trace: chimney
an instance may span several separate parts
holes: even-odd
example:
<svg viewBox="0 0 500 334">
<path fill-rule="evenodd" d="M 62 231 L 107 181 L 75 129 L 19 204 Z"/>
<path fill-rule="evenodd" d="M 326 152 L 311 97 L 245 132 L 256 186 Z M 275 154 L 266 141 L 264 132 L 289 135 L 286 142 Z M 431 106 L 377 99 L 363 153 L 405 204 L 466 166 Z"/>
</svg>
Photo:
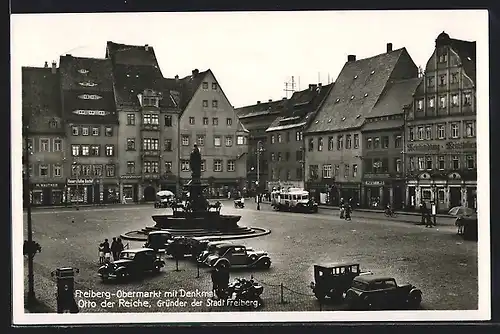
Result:
<svg viewBox="0 0 500 334">
<path fill-rule="evenodd" d="M 194 69 L 193 71 L 192 69 L 192 76 L 195 76 L 199 74 L 199 70 L 198 69 Z"/>
<path fill-rule="evenodd" d="M 321 88 L 322 87 L 322 83 L 318 83 L 318 87 Z"/>
<path fill-rule="evenodd" d="M 261 102 L 262 101 L 257 101 L 257 104 L 260 104 Z"/>
<path fill-rule="evenodd" d="M 287 97 L 283 97 L 282 100 L 287 100 Z"/>
<path fill-rule="evenodd" d="M 179 75 L 175 75 L 175 77 L 174 77 L 177 82 L 179 79 Z"/>
<path fill-rule="evenodd" d="M 145 44 L 145 51 L 149 51 L 149 45 L 147 44 Z"/>
<path fill-rule="evenodd" d="M 268 102 L 272 102 L 272 99 L 269 99 Z"/>
<path fill-rule="evenodd" d="M 48 63 L 49 62 L 45 61 L 44 68 L 48 68 Z"/>
<path fill-rule="evenodd" d="M 392 52 L 393 45 L 391 44 L 393 43 L 387 43 L 387 53 Z"/>
<path fill-rule="evenodd" d="M 317 87 L 317 84 L 309 84 L 309 89 L 310 91 L 314 91 Z"/>
<path fill-rule="evenodd" d="M 67 57 L 71 57 L 73 55 L 69 54 L 66 54 Z"/>
<path fill-rule="evenodd" d="M 57 71 L 57 65 L 56 61 L 53 61 L 52 64 L 52 72 L 54 75 Z"/>
<path fill-rule="evenodd" d="M 356 61 L 356 55 L 348 55 L 348 59 L 347 60 L 348 62 L 352 62 Z"/>
</svg>

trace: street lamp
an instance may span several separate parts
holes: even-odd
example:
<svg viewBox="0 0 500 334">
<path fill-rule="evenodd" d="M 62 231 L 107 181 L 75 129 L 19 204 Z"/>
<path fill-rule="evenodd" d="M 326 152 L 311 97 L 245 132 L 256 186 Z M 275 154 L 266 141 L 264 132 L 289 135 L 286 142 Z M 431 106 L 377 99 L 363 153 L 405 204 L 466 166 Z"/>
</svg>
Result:
<svg viewBox="0 0 500 334">
<path fill-rule="evenodd" d="M 262 146 L 262 141 L 259 140 L 257 143 L 257 184 L 259 190 L 260 188 L 260 156 L 264 149 Z"/>
<path fill-rule="evenodd" d="M 79 169 L 76 161 L 75 160 L 72 164 L 72 169 L 74 174 L 76 174 L 76 191 L 78 197 L 75 204 L 75 209 L 78 210 L 79 210 L 78 201 L 79 201 L 80 193 L 79 183 L 80 177 L 80 169 Z M 76 170 L 76 173 L 75 172 Z"/>
<path fill-rule="evenodd" d="M 31 208 L 31 201 L 32 195 L 30 178 L 29 157 L 32 153 L 32 149 L 28 137 L 29 126 L 25 126 L 25 132 L 24 136 L 25 146 L 24 154 L 25 172 L 24 174 L 25 178 L 25 190 L 27 190 L 27 199 L 25 199 L 27 211 L 27 242 L 24 242 L 23 253 L 28 256 L 28 292 L 27 299 L 28 305 L 32 305 L 36 299 L 34 289 L 34 256 L 38 250 L 39 245 L 33 241 L 32 221 Z"/>
</svg>

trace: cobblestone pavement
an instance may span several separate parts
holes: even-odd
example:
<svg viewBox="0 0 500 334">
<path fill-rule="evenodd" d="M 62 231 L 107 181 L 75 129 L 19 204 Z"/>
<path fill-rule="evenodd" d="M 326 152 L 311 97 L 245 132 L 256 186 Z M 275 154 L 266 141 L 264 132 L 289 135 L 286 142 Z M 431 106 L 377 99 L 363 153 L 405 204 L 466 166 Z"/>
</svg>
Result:
<svg viewBox="0 0 500 334">
<path fill-rule="evenodd" d="M 223 207 L 223 213 L 243 215 L 239 225 L 268 228 L 272 230 L 271 234 L 261 237 L 234 241 L 256 249 L 268 251 L 273 263 L 268 271 L 241 270 L 232 273 L 231 277 L 253 277 L 264 285 L 263 299 L 264 303 L 263 311 L 311 311 L 340 309 L 334 305 L 319 305 L 308 286 L 313 279 L 313 264 L 318 263 L 329 263 L 343 261 L 359 261 L 363 270 L 369 270 L 375 273 L 394 276 L 399 283 L 411 283 L 423 290 L 423 309 L 477 309 L 477 243 L 463 240 L 457 235 L 451 218 L 439 219 L 437 228 L 427 228 L 376 213 L 353 214 L 353 220 L 349 222 L 340 219 L 334 210 L 322 210 L 317 214 L 307 214 L 272 212 L 265 203 L 260 211 L 255 210 L 255 204 L 249 202 L 246 209 L 235 209 L 229 205 Z M 109 239 L 128 231 L 155 225 L 150 216 L 166 209 L 155 209 L 150 206 L 124 206 L 109 208 L 55 209 L 33 210 L 34 239 L 42 245 L 43 251 L 35 256 L 35 286 L 37 297 L 51 308 L 55 310 L 55 283 L 50 276 L 51 271 L 60 266 L 71 266 L 81 269 L 76 278 L 76 289 L 84 291 L 107 292 L 116 294 L 109 299 L 116 302 L 113 308 L 102 307 L 103 297 L 75 298 L 81 303 L 80 312 L 149 312 L 174 311 L 178 312 L 229 311 L 227 307 L 207 306 L 207 297 L 198 297 L 211 290 L 210 276 L 206 268 L 199 268 L 188 260 L 179 261 L 179 272 L 174 261 L 167 258 L 166 266 L 160 274 L 124 283 L 102 283 L 97 276 L 97 245 L 105 238 Z M 151 306 L 134 307 L 118 306 L 117 292 L 171 291 L 180 289 L 193 293 L 195 297 L 179 297 L 179 302 L 188 302 L 185 306 L 159 306 L 158 300 L 177 299 L 164 297 L 147 299 Z M 130 241 L 130 248 L 140 247 L 143 243 Z M 193 304 L 194 299 L 201 301 L 201 305 Z"/>
</svg>

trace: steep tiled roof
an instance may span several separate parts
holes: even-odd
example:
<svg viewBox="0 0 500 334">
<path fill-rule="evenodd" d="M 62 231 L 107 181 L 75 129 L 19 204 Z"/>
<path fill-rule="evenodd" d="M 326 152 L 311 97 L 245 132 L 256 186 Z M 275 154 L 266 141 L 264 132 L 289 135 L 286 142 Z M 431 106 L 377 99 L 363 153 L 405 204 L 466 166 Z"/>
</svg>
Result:
<svg viewBox="0 0 500 334">
<path fill-rule="evenodd" d="M 402 119 L 388 119 L 390 120 L 379 121 L 369 122 L 364 124 L 362 128 L 362 132 L 369 131 L 375 131 L 388 129 L 399 128 L 404 126 L 404 120 Z"/>
<path fill-rule="evenodd" d="M 260 116 L 276 114 L 277 115 L 283 111 L 286 104 L 287 99 L 283 99 L 275 101 L 261 102 L 257 104 L 241 107 L 235 109 L 237 115 L 240 119 L 256 117 Z"/>
<path fill-rule="evenodd" d="M 113 74 L 114 78 L 116 102 L 120 105 L 129 105 L 138 107 L 140 104 L 138 98 L 138 94 L 142 93 L 146 89 L 152 89 L 161 92 L 164 98 L 160 102 L 160 107 L 175 107 L 175 103 L 173 103 L 172 99 L 169 95 L 171 90 L 176 91 L 180 91 L 180 84 L 173 79 L 164 79 L 160 71 L 153 66 L 115 64 L 113 67 Z"/>
<path fill-rule="evenodd" d="M 339 131 L 359 127 L 363 124 L 365 118 L 375 105 L 389 80 L 408 78 L 417 74 L 417 69 L 404 47 L 403 48 L 361 60 L 346 62 L 325 101 L 308 128 L 306 132 L 318 132 Z M 397 73 L 392 73 L 401 58 L 402 60 Z"/>
<path fill-rule="evenodd" d="M 472 79 L 475 84 L 476 80 L 476 42 L 464 41 L 465 40 L 450 39 L 450 44 L 453 50 L 457 52 L 462 61 L 463 67 L 467 75 Z"/>
<path fill-rule="evenodd" d="M 181 86 L 181 103 L 180 107 L 183 112 L 187 106 L 200 86 L 205 76 L 210 70 L 207 70 L 202 72 L 194 73 L 181 79 L 180 78 Z"/>
<path fill-rule="evenodd" d="M 306 125 L 309 119 L 324 100 L 328 93 L 334 85 L 333 83 L 325 86 L 310 85 L 308 89 L 296 92 L 294 92 L 291 98 L 287 101 L 284 112 L 274 120 L 267 130 L 267 132 L 276 131 L 298 127 Z"/>
<path fill-rule="evenodd" d="M 159 70 L 158 64 L 153 47 L 144 45 L 140 46 L 136 45 L 131 45 L 115 43 L 108 40 L 106 50 L 106 58 L 111 58 L 114 64 L 122 64 L 144 66 L 151 66 L 155 67 Z"/>
<path fill-rule="evenodd" d="M 61 85 L 64 117 L 67 121 L 74 122 L 94 122 L 102 124 L 114 124 L 118 122 L 115 105 L 115 100 L 113 91 L 112 70 L 111 61 L 108 59 L 84 58 L 79 58 L 71 56 L 62 56 L 60 59 L 60 65 Z M 83 110 L 104 111 L 107 115 L 94 116 L 78 114 Z M 92 97 L 86 96 L 84 95 L 91 95 Z"/>
<path fill-rule="evenodd" d="M 66 91 L 71 90 L 87 90 L 89 89 L 93 91 L 113 91 L 112 80 L 112 66 L 111 61 L 107 59 L 89 58 L 75 57 L 68 55 L 60 57 L 61 85 L 62 89 Z M 92 86 L 83 86 L 86 84 L 94 85 Z"/>
<path fill-rule="evenodd" d="M 412 79 L 394 81 L 390 82 L 382 94 L 372 110 L 367 113 L 366 118 L 368 118 L 394 115 L 403 113 L 403 107 L 411 103 L 416 89 L 422 80 L 422 78 L 414 78 Z"/>
<path fill-rule="evenodd" d="M 51 68 L 22 67 L 22 104 L 23 122 L 28 123 L 33 130 L 40 128 L 39 122 L 43 122 L 48 124 L 48 120 L 55 117 L 59 119 L 62 115 L 61 108 L 60 85 L 60 79 L 59 72 L 53 73 Z"/>
</svg>

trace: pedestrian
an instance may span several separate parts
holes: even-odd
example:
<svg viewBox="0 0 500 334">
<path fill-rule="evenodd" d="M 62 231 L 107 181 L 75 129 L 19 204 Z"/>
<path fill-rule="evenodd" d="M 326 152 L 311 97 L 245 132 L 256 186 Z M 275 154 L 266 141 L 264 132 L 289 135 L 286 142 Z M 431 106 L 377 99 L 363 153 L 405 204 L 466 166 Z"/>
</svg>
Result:
<svg viewBox="0 0 500 334">
<path fill-rule="evenodd" d="M 99 264 L 102 265 L 104 262 L 104 243 L 100 243 L 98 247 L 99 260 Z"/>
<path fill-rule="evenodd" d="M 106 262 L 110 262 L 111 256 L 111 251 L 108 239 L 105 239 L 104 244 L 103 242 L 104 257 L 104 261 Z"/>
<path fill-rule="evenodd" d="M 339 205 L 340 213 L 340 218 L 343 219 L 344 219 L 345 215 L 345 205 L 343 197 L 342 199 L 341 197 Z"/>
<path fill-rule="evenodd" d="M 426 220 L 425 213 L 425 207 L 424 209 L 425 203 L 420 203 L 419 208 L 419 209 L 421 216 L 421 223 L 419 224 L 424 225 L 425 223 L 425 218 Z"/>
<path fill-rule="evenodd" d="M 345 207 L 345 220 L 349 220 L 350 222 L 351 218 L 351 214 L 352 208 L 350 203 L 346 203 L 348 204 Z"/>
<path fill-rule="evenodd" d="M 431 210 L 432 220 L 431 225 L 436 226 L 437 207 L 436 202 L 433 201 L 431 205 Z M 430 220 L 430 217 L 429 218 Z"/>
<path fill-rule="evenodd" d="M 227 195 L 228 197 L 229 200 L 231 197 L 231 193 L 229 190 Z"/>
<path fill-rule="evenodd" d="M 425 202 L 423 204 L 423 219 L 425 222 L 425 227 L 432 227 L 432 223 L 430 217 L 430 212 L 428 207 L 427 206 Z"/>
<path fill-rule="evenodd" d="M 219 271 L 219 282 L 218 280 L 219 295 L 222 297 L 227 297 L 227 291 L 228 289 L 230 276 L 228 268 L 220 268 Z"/>
<path fill-rule="evenodd" d="M 119 253 L 118 249 L 119 245 L 118 246 L 117 238 L 115 237 L 113 237 L 111 245 L 111 251 L 113 259 L 113 261 L 119 260 L 118 259 Z"/>
<path fill-rule="evenodd" d="M 118 252 L 118 259 L 121 253 L 124 249 L 124 246 L 122 242 L 121 238 L 117 238 L 117 242 L 118 246 L 117 248 Z"/>
<path fill-rule="evenodd" d="M 218 296 L 219 284 L 219 268 L 217 267 L 213 269 L 212 268 L 211 275 L 212 285 L 213 299 L 216 299 Z"/>
</svg>

